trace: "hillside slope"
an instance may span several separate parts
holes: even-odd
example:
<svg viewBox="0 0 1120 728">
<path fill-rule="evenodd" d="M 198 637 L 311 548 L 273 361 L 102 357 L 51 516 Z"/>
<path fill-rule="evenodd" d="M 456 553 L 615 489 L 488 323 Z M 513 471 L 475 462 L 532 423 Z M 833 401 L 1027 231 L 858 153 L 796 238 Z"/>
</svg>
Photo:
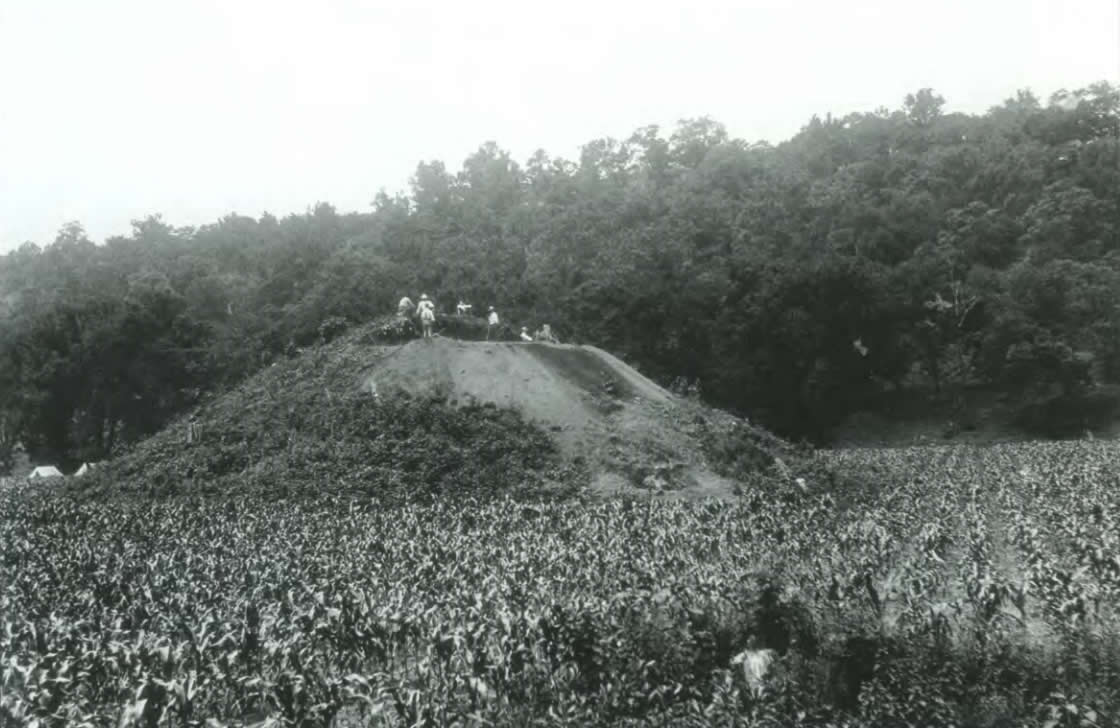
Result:
<svg viewBox="0 0 1120 728">
<path fill-rule="evenodd" d="M 371 394 L 403 390 L 413 395 L 434 395 L 458 403 L 481 402 L 514 409 L 549 432 L 567 458 L 581 458 L 592 466 L 592 485 L 596 490 L 617 491 L 633 487 L 655 491 L 679 491 L 685 494 L 727 496 L 733 492 L 732 483 L 709 468 L 700 443 L 681 422 L 696 406 L 683 402 L 618 359 L 595 347 L 538 343 L 466 342 L 437 337 L 426 341 L 414 341 L 381 352 L 369 351 L 375 366 L 364 376 L 362 387 Z"/>
<path fill-rule="evenodd" d="M 233 493 L 250 488 L 278 493 L 333 491 L 408 498 L 456 493 L 476 496 L 498 491 L 729 497 L 736 493 L 736 477 L 750 470 L 784 472 L 802 456 L 793 447 L 723 412 L 674 396 L 612 355 L 590 346 L 464 341 L 441 337 L 385 345 L 376 325 L 357 327 L 336 340 L 274 364 L 106 464 L 95 476 L 69 486 L 89 495 L 123 492 L 136 494 Z"/>
</svg>

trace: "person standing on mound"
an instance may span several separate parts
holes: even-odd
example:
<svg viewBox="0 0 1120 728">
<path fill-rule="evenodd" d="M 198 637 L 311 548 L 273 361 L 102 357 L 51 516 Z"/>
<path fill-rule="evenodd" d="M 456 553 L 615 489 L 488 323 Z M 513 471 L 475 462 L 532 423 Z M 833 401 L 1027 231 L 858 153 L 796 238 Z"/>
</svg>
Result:
<svg viewBox="0 0 1120 728">
<path fill-rule="evenodd" d="M 487 334 L 487 341 L 490 340 L 491 333 L 499 324 L 499 318 L 498 314 L 493 306 L 489 307 Z"/>
<path fill-rule="evenodd" d="M 423 293 L 417 306 L 417 310 L 421 325 L 423 338 L 427 339 L 432 337 L 432 330 L 435 319 L 435 312 L 434 305 L 425 293 Z"/>
</svg>

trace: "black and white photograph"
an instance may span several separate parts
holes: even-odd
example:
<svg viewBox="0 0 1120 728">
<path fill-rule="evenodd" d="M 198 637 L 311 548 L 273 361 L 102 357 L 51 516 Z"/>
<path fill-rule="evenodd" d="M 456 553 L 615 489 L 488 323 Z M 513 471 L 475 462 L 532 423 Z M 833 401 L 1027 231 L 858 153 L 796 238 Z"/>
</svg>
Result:
<svg viewBox="0 0 1120 728">
<path fill-rule="evenodd" d="M 1103 728 L 1120 725 L 1120 0 L 811 0 L 392 3 L 374 0 L 0 0 L 0 728 Z"/>
</svg>

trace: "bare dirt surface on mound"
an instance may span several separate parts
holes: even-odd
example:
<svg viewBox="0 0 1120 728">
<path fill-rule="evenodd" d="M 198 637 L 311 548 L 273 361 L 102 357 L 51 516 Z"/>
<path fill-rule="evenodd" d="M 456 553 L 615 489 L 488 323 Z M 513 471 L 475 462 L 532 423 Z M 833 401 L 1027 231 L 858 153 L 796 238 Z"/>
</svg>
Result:
<svg viewBox="0 0 1120 728">
<path fill-rule="evenodd" d="M 680 423 L 693 415 L 689 406 L 614 356 L 594 347 L 537 343 L 468 342 L 438 337 L 394 346 L 370 347 L 370 363 L 359 384 L 365 391 L 384 396 L 399 389 L 415 394 L 437 394 L 462 405 L 472 401 L 514 408 L 549 431 L 567 458 L 586 460 L 592 471 L 593 489 L 603 494 L 637 493 L 673 497 L 730 497 L 733 492 L 730 480 L 716 475 L 705 462 L 700 445 Z"/>
</svg>

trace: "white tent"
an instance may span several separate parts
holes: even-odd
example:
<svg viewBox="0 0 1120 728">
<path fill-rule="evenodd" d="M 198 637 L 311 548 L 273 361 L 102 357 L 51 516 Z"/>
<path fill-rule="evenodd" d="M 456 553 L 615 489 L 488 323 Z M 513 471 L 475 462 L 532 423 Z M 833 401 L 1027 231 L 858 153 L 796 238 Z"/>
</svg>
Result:
<svg viewBox="0 0 1120 728">
<path fill-rule="evenodd" d="M 47 465 L 45 466 L 36 466 L 33 470 L 27 477 L 28 480 L 59 478 L 63 477 L 63 474 L 54 465 Z"/>
</svg>

